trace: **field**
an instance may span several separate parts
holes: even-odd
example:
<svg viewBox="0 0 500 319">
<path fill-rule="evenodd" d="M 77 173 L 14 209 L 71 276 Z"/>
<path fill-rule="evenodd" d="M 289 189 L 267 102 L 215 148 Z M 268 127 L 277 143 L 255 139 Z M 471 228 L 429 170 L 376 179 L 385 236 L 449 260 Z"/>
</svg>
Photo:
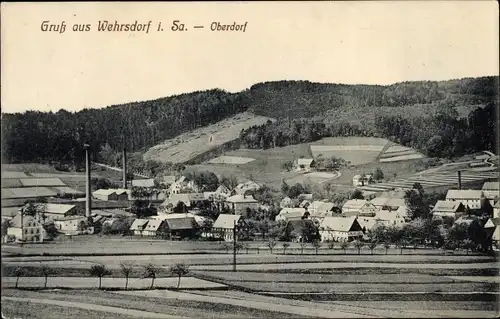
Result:
<svg viewBox="0 0 500 319">
<path fill-rule="evenodd" d="M 233 156 L 221 156 L 208 161 L 209 164 L 234 164 L 232 165 L 244 164 L 248 163 L 256 159 L 251 158 L 239 157 Z"/>
<path fill-rule="evenodd" d="M 310 148 L 311 148 L 311 152 L 315 157 L 321 154 L 325 157 L 336 157 L 341 158 L 351 163 L 351 165 L 357 165 L 369 163 L 375 161 L 384 148 L 389 142 L 385 139 L 380 138 L 360 137 L 344 137 L 340 138 L 325 138 L 319 141 L 311 143 Z"/>
<path fill-rule="evenodd" d="M 144 160 L 154 160 L 162 162 L 184 163 L 192 159 L 213 149 L 235 140 L 239 138 L 240 131 L 249 127 L 266 123 L 271 118 L 260 116 L 256 116 L 249 113 L 242 113 L 212 125 L 190 131 L 190 132 L 182 134 L 172 139 L 167 140 L 160 144 L 149 149 L 144 155 Z"/>
</svg>

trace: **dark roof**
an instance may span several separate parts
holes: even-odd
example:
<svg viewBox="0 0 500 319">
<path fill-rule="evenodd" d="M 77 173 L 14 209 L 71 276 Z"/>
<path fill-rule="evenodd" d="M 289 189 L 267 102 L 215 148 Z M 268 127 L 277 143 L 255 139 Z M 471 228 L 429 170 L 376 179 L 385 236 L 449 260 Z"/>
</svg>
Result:
<svg viewBox="0 0 500 319">
<path fill-rule="evenodd" d="M 176 230 L 193 229 L 197 227 L 197 224 L 194 218 L 190 217 L 186 218 L 180 218 L 166 219 L 165 221 L 167 224 L 169 229 L 172 230 Z"/>
</svg>

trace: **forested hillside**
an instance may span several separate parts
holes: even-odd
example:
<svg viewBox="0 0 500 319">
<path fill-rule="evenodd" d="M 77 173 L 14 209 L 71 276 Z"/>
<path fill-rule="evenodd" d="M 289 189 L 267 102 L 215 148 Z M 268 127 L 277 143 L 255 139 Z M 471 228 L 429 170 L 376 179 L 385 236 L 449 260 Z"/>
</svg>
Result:
<svg viewBox="0 0 500 319">
<path fill-rule="evenodd" d="M 244 111 L 279 119 L 276 123 L 251 128 L 240 133 L 241 141 L 249 148 L 263 148 L 286 145 L 315 140 L 327 136 L 343 136 L 358 135 L 386 137 L 434 156 L 452 156 L 476 149 L 488 149 L 493 150 L 498 86 L 498 77 L 484 77 L 438 82 L 407 82 L 386 86 L 364 85 L 322 84 L 305 81 L 286 81 L 259 83 L 247 90 L 233 94 L 217 89 L 180 95 L 148 101 L 116 105 L 100 109 L 87 109 L 74 113 L 62 110 L 56 113 L 30 112 L 11 114 L 2 114 L 2 159 L 7 162 L 81 161 L 83 143 L 90 143 L 93 159 L 97 158 L 102 146 L 109 144 L 116 152 L 125 145 L 130 152 L 142 151 L 164 140 L 199 127 L 205 126 Z"/>
</svg>

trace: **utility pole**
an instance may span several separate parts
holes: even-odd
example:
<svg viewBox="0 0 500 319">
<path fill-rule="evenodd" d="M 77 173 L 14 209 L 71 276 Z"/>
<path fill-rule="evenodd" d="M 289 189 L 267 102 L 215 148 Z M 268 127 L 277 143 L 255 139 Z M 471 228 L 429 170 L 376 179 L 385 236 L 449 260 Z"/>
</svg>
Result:
<svg viewBox="0 0 500 319">
<path fill-rule="evenodd" d="M 91 164 L 90 160 L 89 149 L 90 145 L 88 144 L 84 144 L 85 153 L 86 171 L 86 217 L 90 217 L 91 215 Z"/>
<path fill-rule="evenodd" d="M 236 234 L 237 236 L 236 227 L 236 220 L 234 220 L 233 235 L 233 272 L 236 272 Z"/>
</svg>

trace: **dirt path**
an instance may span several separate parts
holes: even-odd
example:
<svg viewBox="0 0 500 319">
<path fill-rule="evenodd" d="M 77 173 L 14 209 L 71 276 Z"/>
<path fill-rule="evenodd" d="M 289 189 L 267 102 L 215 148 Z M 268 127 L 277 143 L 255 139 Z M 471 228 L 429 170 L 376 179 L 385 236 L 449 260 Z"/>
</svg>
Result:
<svg viewBox="0 0 500 319">
<path fill-rule="evenodd" d="M 2 297 L 2 300 L 6 300 L 26 302 L 36 303 L 50 305 L 66 307 L 77 308 L 94 311 L 99 311 L 103 312 L 114 313 L 122 315 L 129 317 L 146 318 L 182 318 L 178 316 L 143 311 L 131 309 L 127 309 L 116 307 L 106 306 L 93 304 L 89 304 L 77 302 L 72 302 L 59 300 L 43 299 L 30 298 L 8 297 Z"/>
<path fill-rule="evenodd" d="M 240 299 L 217 296 L 211 296 L 181 292 L 169 291 L 162 291 L 156 290 L 154 291 L 141 291 L 140 295 L 149 297 L 164 298 L 173 298 L 181 300 L 187 300 L 220 304 L 224 304 L 242 307 L 278 312 L 287 313 L 303 317 L 336 318 L 368 318 L 385 317 L 370 314 L 365 311 L 364 313 L 345 311 L 341 311 L 328 306 L 302 300 L 301 304 L 295 302 L 295 304 L 290 303 L 289 300 L 275 297 L 267 297 L 263 300 Z M 138 295 L 138 292 L 130 291 L 118 291 L 114 293 L 123 294 Z"/>
</svg>

